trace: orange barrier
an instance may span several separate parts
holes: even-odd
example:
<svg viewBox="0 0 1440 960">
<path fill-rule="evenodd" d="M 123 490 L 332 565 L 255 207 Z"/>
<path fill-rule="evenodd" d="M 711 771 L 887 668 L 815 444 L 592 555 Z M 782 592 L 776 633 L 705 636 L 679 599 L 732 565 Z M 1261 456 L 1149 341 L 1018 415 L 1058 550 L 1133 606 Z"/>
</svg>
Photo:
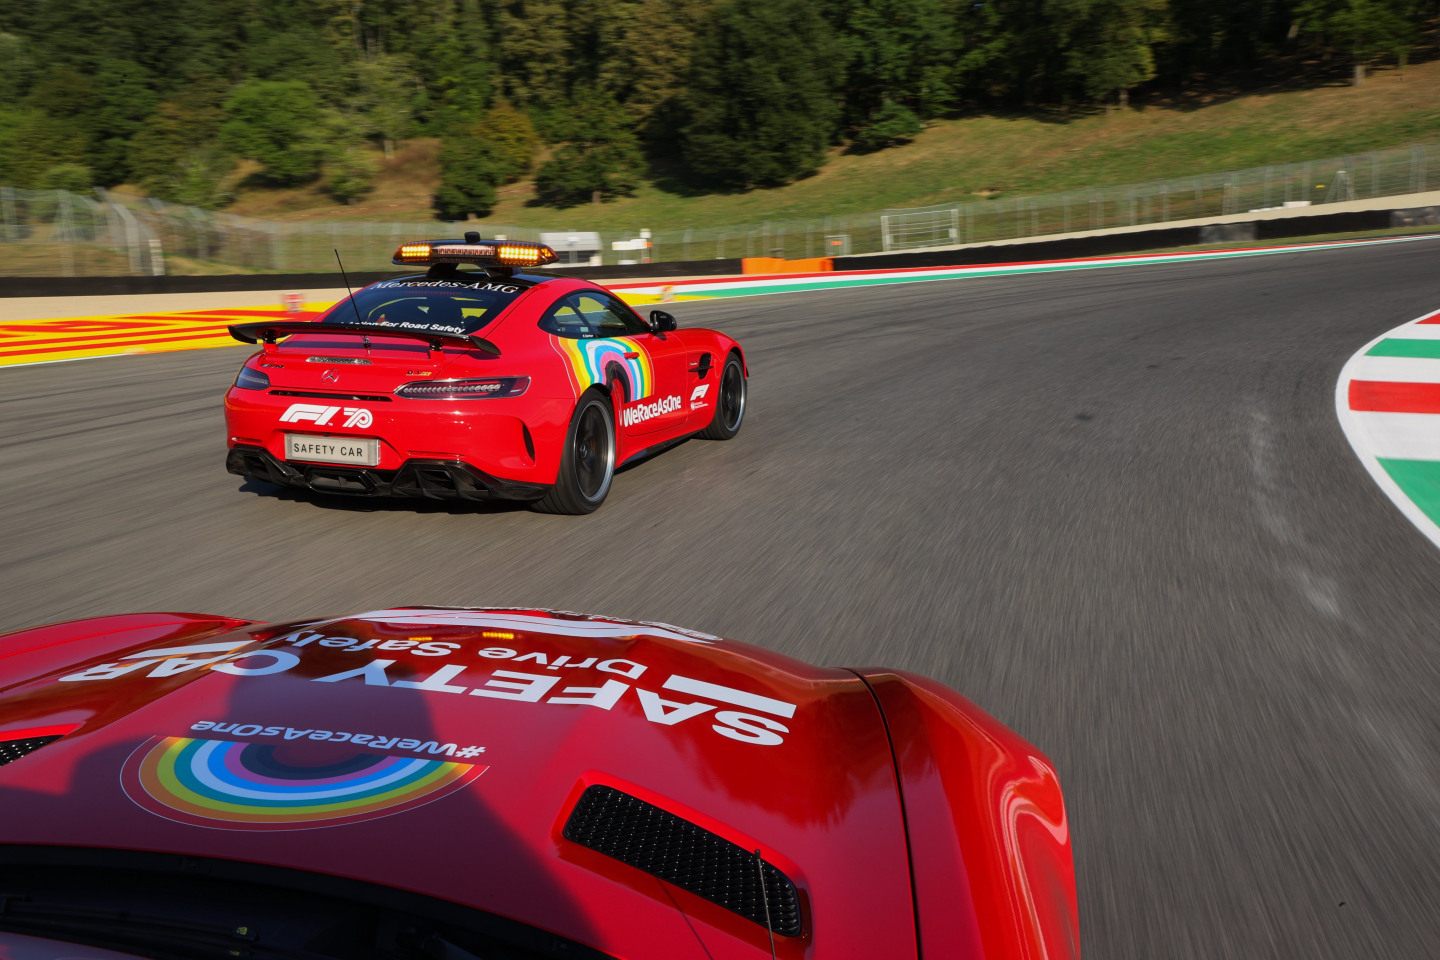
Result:
<svg viewBox="0 0 1440 960">
<path fill-rule="evenodd" d="M 763 257 L 752 257 L 741 259 L 742 274 L 788 274 L 833 272 L 833 258 L 790 259 Z"/>
</svg>

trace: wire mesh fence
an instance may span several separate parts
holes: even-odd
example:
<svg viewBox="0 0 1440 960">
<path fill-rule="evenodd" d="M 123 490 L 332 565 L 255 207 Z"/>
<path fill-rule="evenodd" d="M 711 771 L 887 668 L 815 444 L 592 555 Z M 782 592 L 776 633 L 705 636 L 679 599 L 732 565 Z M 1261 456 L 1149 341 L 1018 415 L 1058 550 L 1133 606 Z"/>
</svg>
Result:
<svg viewBox="0 0 1440 960">
<path fill-rule="evenodd" d="M 1424 144 L 1348 156 L 1131 185 L 1013 198 L 1004 197 L 853 215 L 708 228 L 673 227 L 648 230 L 649 250 L 615 249 L 616 242 L 632 249 L 644 223 L 629 231 L 598 231 L 598 255 L 607 263 L 698 260 L 756 256 L 801 258 L 926 249 L 1205 218 L 1290 207 L 1323 207 L 1328 204 L 1440 190 L 1440 144 Z M 430 222 L 392 223 L 267 221 L 96 191 L 95 196 L 0 187 L 0 276 L 54 276 L 333 272 L 337 249 L 351 272 L 385 270 L 394 247 L 406 240 L 458 231 L 459 225 Z M 542 229 L 488 223 L 466 225 L 492 237 L 538 241 Z M 583 221 L 583 211 L 572 211 L 571 219 Z"/>
</svg>

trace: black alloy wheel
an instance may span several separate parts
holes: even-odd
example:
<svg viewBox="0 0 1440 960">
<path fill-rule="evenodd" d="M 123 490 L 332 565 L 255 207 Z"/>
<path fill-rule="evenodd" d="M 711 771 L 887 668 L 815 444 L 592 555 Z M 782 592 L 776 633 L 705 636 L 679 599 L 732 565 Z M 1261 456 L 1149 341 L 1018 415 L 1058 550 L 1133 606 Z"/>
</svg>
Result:
<svg viewBox="0 0 1440 960">
<path fill-rule="evenodd" d="M 748 386 L 741 360 L 737 354 L 731 353 L 727 359 L 722 372 L 712 421 L 699 435 L 707 439 L 727 440 L 733 438 L 740 430 L 745 412 Z"/>
<path fill-rule="evenodd" d="M 599 404 L 591 403 L 582 409 L 575 433 L 573 450 L 578 492 L 588 501 L 598 502 L 603 499 L 613 473 L 613 459 L 614 453 L 613 432 Z"/>
<path fill-rule="evenodd" d="M 587 514 L 598 508 L 606 498 L 613 480 L 616 458 L 616 434 L 613 410 L 610 400 L 601 390 L 591 390 L 582 396 L 571 421 L 555 485 L 533 506 L 543 512 L 566 514 Z"/>
</svg>

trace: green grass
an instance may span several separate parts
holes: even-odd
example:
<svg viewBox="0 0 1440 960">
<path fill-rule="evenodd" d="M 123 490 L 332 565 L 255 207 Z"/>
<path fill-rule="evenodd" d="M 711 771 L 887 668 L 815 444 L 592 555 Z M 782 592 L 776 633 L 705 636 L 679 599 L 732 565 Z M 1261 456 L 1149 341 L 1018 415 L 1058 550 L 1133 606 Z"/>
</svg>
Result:
<svg viewBox="0 0 1440 960">
<path fill-rule="evenodd" d="M 988 196 L 1021 196 L 1076 188 L 1124 184 L 1335 156 L 1440 138 L 1440 62 L 1375 73 L 1362 87 L 1338 86 L 1248 95 L 1213 103 L 1155 104 L 1131 110 L 1073 116 L 979 116 L 933 123 L 911 144 L 868 155 L 836 154 L 817 175 L 786 187 L 729 195 L 685 196 L 646 182 L 633 198 L 560 210 L 530 206 L 534 191 L 528 182 L 503 188 L 499 205 L 484 223 L 535 228 L 614 230 L 700 228 L 865 213 L 891 207 L 929 205 Z M 412 141 L 385 167 L 375 194 L 349 207 L 328 202 L 318 190 L 245 191 L 231 211 L 274 219 L 424 221 L 432 216 L 427 200 L 437 174 L 434 141 Z"/>
</svg>

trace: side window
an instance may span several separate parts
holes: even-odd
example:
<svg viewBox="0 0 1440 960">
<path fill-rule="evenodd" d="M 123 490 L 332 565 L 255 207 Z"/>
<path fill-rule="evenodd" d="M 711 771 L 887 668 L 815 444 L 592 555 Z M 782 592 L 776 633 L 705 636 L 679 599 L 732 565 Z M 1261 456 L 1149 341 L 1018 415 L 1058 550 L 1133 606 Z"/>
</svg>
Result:
<svg viewBox="0 0 1440 960">
<path fill-rule="evenodd" d="M 573 339 L 586 339 L 596 336 L 589 322 L 584 315 L 580 312 L 576 296 L 572 295 L 561 299 L 542 316 L 539 325 L 542 330 L 557 336 Z"/>
<path fill-rule="evenodd" d="M 597 298 L 608 306 L 609 313 L 625 326 L 628 335 L 632 335 L 652 332 L 650 326 L 625 304 L 617 298 L 607 295 L 601 295 Z"/>
<path fill-rule="evenodd" d="M 586 291 L 569 295 L 561 300 L 541 317 L 540 328 L 557 336 L 578 339 L 613 337 L 649 333 L 649 328 L 625 306 L 608 295 Z"/>
</svg>

